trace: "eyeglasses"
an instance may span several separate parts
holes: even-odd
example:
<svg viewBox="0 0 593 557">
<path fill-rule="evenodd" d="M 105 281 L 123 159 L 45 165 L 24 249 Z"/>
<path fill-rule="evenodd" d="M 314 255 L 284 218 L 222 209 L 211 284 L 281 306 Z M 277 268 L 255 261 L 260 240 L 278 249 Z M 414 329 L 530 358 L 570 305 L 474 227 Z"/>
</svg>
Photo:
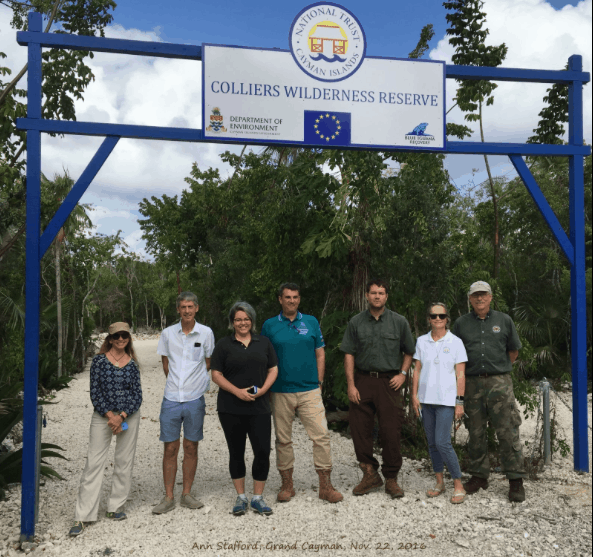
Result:
<svg viewBox="0 0 593 557">
<path fill-rule="evenodd" d="M 119 332 L 111 335 L 111 338 L 114 340 L 119 340 L 120 338 L 126 340 L 130 338 L 130 334 L 127 332 Z"/>
<path fill-rule="evenodd" d="M 448 318 L 448 314 L 444 313 L 435 313 L 437 314 L 431 313 L 433 314 L 429 314 L 430 319 L 437 319 L 444 320 Z"/>
<path fill-rule="evenodd" d="M 233 322 L 237 324 L 241 324 L 246 323 L 246 324 L 251 322 L 251 320 L 250 318 L 247 318 L 243 319 L 234 319 Z"/>
<path fill-rule="evenodd" d="M 475 292 L 470 295 L 470 298 L 476 299 L 481 298 L 487 298 L 491 294 L 487 292 Z"/>
</svg>

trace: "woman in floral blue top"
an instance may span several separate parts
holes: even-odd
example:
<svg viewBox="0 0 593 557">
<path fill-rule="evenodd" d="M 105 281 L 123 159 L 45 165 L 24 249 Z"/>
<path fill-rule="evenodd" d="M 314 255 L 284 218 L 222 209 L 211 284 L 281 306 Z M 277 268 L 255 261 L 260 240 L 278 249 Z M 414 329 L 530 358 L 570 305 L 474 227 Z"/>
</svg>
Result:
<svg viewBox="0 0 593 557">
<path fill-rule="evenodd" d="M 116 436 L 116 442 L 111 493 L 108 503 L 106 517 L 113 520 L 123 520 L 127 515 L 120 510 L 129 495 L 140 419 L 139 409 L 142 402 L 142 393 L 138 361 L 134 351 L 129 324 L 122 322 L 109 325 L 109 333 L 99 351 L 98 355 L 93 358 L 90 370 L 90 395 L 94 410 L 91 421 L 89 445 L 86 467 L 83 472 L 75 512 L 75 522 L 69 533 L 72 537 L 78 535 L 84 530 L 86 524 L 97 520 L 99 503 L 105 463 L 112 437 Z"/>
</svg>

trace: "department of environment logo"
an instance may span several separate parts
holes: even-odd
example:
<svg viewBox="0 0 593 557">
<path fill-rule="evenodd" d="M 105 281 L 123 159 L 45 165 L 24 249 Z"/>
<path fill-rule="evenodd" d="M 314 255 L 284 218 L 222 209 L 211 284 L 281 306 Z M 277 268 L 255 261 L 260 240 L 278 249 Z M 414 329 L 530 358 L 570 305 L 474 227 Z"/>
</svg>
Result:
<svg viewBox="0 0 593 557">
<path fill-rule="evenodd" d="M 228 130 L 224 126 L 224 118 L 220 111 L 219 107 L 212 108 L 212 113 L 210 116 L 210 125 L 206 129 L 207 131 L 214 132 L 225 132 Z"/>
<path fill-rule="evenodd" d="M 306 7 L 297 15 L 292 24 L 289 35 L 289 44 L 290 50 L 297 65 L 308 75 L 320 81 L 331 82 L 341 81 L 354 74 L 360 67 L 365 57 L 366 51 L 366 40 L 364 32 L 360 23 L 354 14 L 340 5 L 328 2 L 320 2 Z"/>
</svg>

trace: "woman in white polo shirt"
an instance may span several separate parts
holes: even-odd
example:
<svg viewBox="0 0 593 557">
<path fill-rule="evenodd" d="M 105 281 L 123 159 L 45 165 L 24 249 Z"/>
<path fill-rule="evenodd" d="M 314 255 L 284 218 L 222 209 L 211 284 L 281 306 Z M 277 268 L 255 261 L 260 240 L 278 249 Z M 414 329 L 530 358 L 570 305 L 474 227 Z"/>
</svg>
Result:
<svg viewBox="0 0 593 557">
<path fill-rule="evenodd" d="M 460 420 L 464 414 L 463 399 L 465 388 L 465 364 L 467 357 L 463 342 L 448 330 L 450 321 L 446 305 L 438 302 L 429 306 L 428 319 L 431 331 L 418 338 L 414 358 L 415 363 L 412 388 L 412 403 L 416 415 L 420 415 L 420 406 L 422 406 L 422 419 L 428 441 L 430 454 L 436 478 L 436 486 L 426 492 L 428 497 L 437 497 L 446 491 L 443 475 L 445 463 L 454 481 L 454 492 L 450 502 L 456 504 L 463 503 L 466 495 L 461 481 L 461 472 L 457 456 L 452 446 L 450 433 L 453 420 Z"/>
</svg>

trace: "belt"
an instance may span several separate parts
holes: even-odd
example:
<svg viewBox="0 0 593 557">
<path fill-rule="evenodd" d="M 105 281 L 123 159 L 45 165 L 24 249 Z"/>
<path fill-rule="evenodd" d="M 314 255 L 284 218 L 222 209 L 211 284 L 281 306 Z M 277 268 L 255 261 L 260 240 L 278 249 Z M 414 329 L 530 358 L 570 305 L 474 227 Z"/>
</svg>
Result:
<svg viewBox="0 0 593 557">
<path fill-rule="evenodd" d="M 356 372 L 365 375 L 370 376 L 376 378 L 385 378 L 383 377 L 391 378 L 401 372 L 398 370 L 392 370 L 380 372 L 372 371 L 368 371 L 356 368 Z"/>
<path fill-rule="evenodd" d="M 483 374 L 470 375 L 466 376 L 469 377 L 487 378 L 490 377 L 504 375 L 504 373 L 481 373 Z"/>
</svg>

